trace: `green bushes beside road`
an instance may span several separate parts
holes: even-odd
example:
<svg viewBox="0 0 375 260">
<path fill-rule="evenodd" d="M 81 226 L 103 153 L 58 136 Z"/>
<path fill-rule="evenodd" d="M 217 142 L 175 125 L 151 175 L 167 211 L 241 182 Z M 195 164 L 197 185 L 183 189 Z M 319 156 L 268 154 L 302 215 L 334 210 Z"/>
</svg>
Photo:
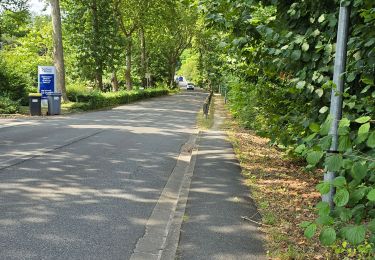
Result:
<svg viewBox="0 0 375 260">
<path fill-rule="evenodd" d="M 169 90 L 165 88 L 157 88 L 153 89 L 125 91 L 104 93 L 95 91 L 83 93 L 73 92 L 68 91 L 68 95 L 70 100 L 77 102 L 76 105 L 73 105 L 74 108 L 78 108 L 84 110 L 91 110 L 103 108 L 116 106 L 133 102 L 144 99 L 166 95 L 169 93 Z"/>
</svg>

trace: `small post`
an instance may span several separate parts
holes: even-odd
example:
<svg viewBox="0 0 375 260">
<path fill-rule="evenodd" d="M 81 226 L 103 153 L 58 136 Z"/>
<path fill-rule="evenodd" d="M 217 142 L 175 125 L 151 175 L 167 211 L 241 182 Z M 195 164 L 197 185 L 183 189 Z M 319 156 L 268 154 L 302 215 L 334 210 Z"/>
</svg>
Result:
<svg viewBox="0 0 375 260">
<path fill-rule="evenodd" d="M 335 60 L 333 81 L 336 87 L 332 89 L 331 97 L 330 114 L 332 117 L 332 122 L 329 134 L 332 136 L 332 142 L 331 147 L 329 153 L 336 153 L 338 149 L 338 124 L 341 119 L 342 115 L 342 106 L 343 100 L 342 96 L 344 87 L 344 73 L 346 68 L 347 48 L 348 34 L 349 28 L 350 8 L 341 4 L 340 7 L 339 17 Z M 323 195 L 322 200 L 329 203 L 331 211 L 334 207 L 334 203 L 333 199 L 335 192 L 334 188 L 331 184 L 330 193 Z M 335 172 L 326 172 L 324 175 L 324 181 L 332 183 L 335 177 Z"/>
<path fill-rule="evenodd" d="M 227 87 L 225 87 L 224 92 L 224 103 L 227 104 L 227 94 L 228 90 L 227 92 Z"/>
<path fill-rule="evenodd" d="M 203 105 L 203 112 L 205 116 L 205 119 L 208 119 L 208 115 L 209 105 L 207 102 L 207 100 Z"/>
</svg>

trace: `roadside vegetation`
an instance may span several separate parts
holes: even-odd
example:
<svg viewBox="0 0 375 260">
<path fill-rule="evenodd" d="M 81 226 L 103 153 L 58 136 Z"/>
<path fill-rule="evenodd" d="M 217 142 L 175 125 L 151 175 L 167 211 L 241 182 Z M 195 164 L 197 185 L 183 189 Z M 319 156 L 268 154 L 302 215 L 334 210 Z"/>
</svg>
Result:
<svg viewBox="0 0 375 260">
<path fill-rule="evenodd" d="M 167 89 L 175 88 L 175 75 L 180 55 L 190 44 L 195 31 L 196 11 L 197 6 L 185 1 L 164 1 L 154 0 L 145 2 L 140 0 L 124 1 L 87 1 L 53 0 L 52 12 L 33 13 L 27 0 L 6 0 L 0 2 L 0 114 L 23 113 L 28 103 L 28 94 L 37 92 L 38 83 L 37 74 L 38 65 L 59 65 L 61 61 L 53 50 L 61 47 L 64 55 L 63 59 L 65 82 L 63 87 L 58 76 L 57 88 L 63 95 L 63 110 L 88 110 L 114 106 L 149 97 L 168 94 Z M 55 45 L 57 35 L 53 34 L 55 23 L 60 24 L 62 32 L 62 46 Z M 60 10 L 62 19 L 53 12 L 57 6 Z"/>
<path fill-rule="evenodd" d="M 328 258 L 371 259 L 375 257 L 375 111 L 375 92 L 374 77 L 375 55 L 375 15 L 375 2 L 364 0 L 342 1 L 337 0 L 321 1 L 305 0 L 289 2 L 281 1 L 208 0 L 203 2 L 200 8 L 202 12 L 198 20 L 197 34 L 191 49 L 185 52 L 181 72 L 195 65 L 199 70 L 191 70 L 197 82 L 204 82 L 216 91 L 225 87 L 228 91 L 229 110 L 244 129 L 251 130 L 250 134 L 237 136 L 239 143 L 249 143 L 252 139 L 262 137 L 262 146 L 271 145 L 275 152 L 264 153 L 264 163 L 259 173 L 248 168 L 249 175 L 258 186 L 270 193 L 260 195 L 260 208 L 270 207 L 273 216 L 265 215 L 264 224 L 283 225 L 283 219 L 293 226 L 291 231 L 281 228 L 281 233 L 276 230 L 269 237 L 271 245 L 270 255 L 292 259 L 297 256 L 310 258 L 315 253 L 334 252 Z M 328 152 L 332 144 L 330 106 L 331 91 L 337 87 L 332 83 L 340 3 L 343 6 L 350 6 L 350 20 L 346 72 L 341 76 L 345 78 L 342 118 L 338 123 L 338 151 Z M 327 202 L 321 202 L 321 196 L 328 193 L 331 187 L 335 188 L 333 212 Z M 307 205 L 303 204 L 304 193 L 293 188 L 305 187 L 313 197 Z M 325 171 L 336 172 L 336 179 L 332 182 L 323 182 L 323 175 Z M 294 199 L 302 212 L 308 210 L 302 217 L 296 209 L 290 210 Z M 274 211 L 276 204 L 280 198 L 279 193 L 286 195 L 279 204 L 280 212 Z M 247 155 L 247 167 L 258 164 Z M 299 237 L 306 247 L 302 247 L 297 243 Z M 294 160 L 281 161 L 284 155 Z M 283 211 L 291 212 L 286 216 Z"/>
</svg>

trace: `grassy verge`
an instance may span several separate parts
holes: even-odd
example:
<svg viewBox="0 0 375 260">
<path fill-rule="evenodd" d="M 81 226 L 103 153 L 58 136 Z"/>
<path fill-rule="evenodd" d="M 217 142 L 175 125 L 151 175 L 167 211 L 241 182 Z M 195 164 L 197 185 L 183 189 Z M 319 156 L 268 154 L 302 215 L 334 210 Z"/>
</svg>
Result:
<svg viewBox="0 0 375 260">
<path fill-rule="evenodd" d="M 314 172 L 306 172 L 303 167 L 303 163 L 289 158 L 284 152 L 269 146 L 269 140 L 259 137 L 253 132 L 242 128 L 237 121 L 228 114 L 225 125 L 227 131 L 243 170 L 243 175 L 262 216 L 262 229 L 266 235 L 267 239 L 266 244 L 268 256 L 272 259 L 326 259 L 328 253 L 327 249 L 319 245 L 318 240 L 307 240 L 304 236 L 303 231 L 298 225 L 303 221 L 310 221 L 316 218 L 314 206 L 320 200 L 320 196 L 315 187 L 321 178 L 323 173 L 318 171 Z"/>
<path fill-rule="evenodd" d="M 212 128 L 213 124 L 214 124 L 214 120 L 215 106 L 214 97 L 212 97 L 211 103 L 208 116 L 207 119 L 203 112 L 203 106 L 202 108 L 198 114 L 197 117 L 197 124 L 199 129 L 203 130 Z"/>
</svg>

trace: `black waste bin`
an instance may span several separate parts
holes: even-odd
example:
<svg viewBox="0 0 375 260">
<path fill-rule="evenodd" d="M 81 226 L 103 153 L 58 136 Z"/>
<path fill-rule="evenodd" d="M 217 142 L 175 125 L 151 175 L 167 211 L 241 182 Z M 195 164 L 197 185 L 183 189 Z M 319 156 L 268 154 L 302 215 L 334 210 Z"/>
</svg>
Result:
<svg viewBox="0 0 375 260">
<path fill-rule="evenodd" d="M 40 116 L 42 115 L 41 104 L 41 94 L 37 93 L 30 93 L 29 96 L 29 105 L 30 115 L 33 116 Z"/>
<path fill-rule="evenodd" d="M 48 115 L 60 115 L 61 113 L 61 98 L 62 94 L 60 93 L 49 93 L 47 94 L 48 100 Z"/>
</svg>

